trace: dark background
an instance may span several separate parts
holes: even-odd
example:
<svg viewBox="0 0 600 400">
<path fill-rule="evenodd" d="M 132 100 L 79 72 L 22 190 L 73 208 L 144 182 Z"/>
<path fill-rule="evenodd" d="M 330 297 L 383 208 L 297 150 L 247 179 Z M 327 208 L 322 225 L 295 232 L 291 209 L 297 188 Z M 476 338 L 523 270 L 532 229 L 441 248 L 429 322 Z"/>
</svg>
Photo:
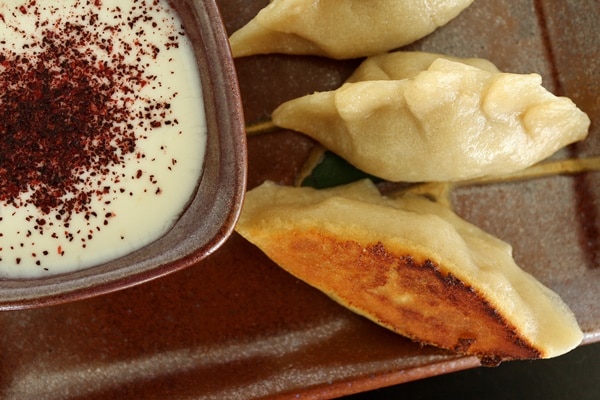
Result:
<svg viewBox="0 0 600 400">
<path fill-rule="evenodd" d="M 349 400 L 384 399 L 392 398 L 401 399 L 517 399 L 600 399 L 600 343 L 582 346 L 563 356 L 548 360 L 506 362 L 495 368 L 477 368 L 406 383 L 404 384 L 345 397 Z"/>
</svg>

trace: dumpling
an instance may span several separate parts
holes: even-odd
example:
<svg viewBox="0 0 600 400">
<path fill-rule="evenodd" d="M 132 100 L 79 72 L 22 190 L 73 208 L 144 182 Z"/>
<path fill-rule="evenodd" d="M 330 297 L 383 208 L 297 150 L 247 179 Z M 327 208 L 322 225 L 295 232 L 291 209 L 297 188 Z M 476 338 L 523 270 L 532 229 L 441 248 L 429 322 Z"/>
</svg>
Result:
<svg viewBox="0 0 600 400">
<path fill-rule="evenodd" d="M 271 116 L 276 126 L 301 132 L 313 138 L 364 172 L 391 181 L 454 181 L 515 172 L 547 158 L 563 147 L 587 136 L 590 120 L 570 99 L 553 95 L 541 85 L 541 77 L 536 74 L 514 74 L 491 71 L 438 57 L 428 68 L 411 78 L 395 80 L 371 80 L 346 83 L 337 90 L 317 93 L 288 101 L 278 107 Z"/>
<path fill-rule="evenodd" d="M 236 230 L 285 270 L 325 293 L 342 305 L 391 330 L 421 343 L 433 345 L 460 353 L 479 356 L 483 363 L 496 364 L 504 360 L 546 358 L 557 356 L 569 351 L 582 341 L 582 333 L 572 312 L 560 297 L 516 265 L 509 245 L 461 219 L 448 209 L 422 197 L 408 195 L 397 199 L 382 197 L 371 181 L 365 181 L 325 190 L 279 186 L 268 182 L 248 192 Z"/>
<path fill-rule="evenodd" d="M 459 58 L 437 53 L 414 51 L 398 51 L 394 52 L 381 54 L 369 57 L 362 62 L 354 72 L 346 81 L 349 83 L 362 81 L 383 80 L 391 80 L 412 79 L 420 73 L 428 69 L 434 61 L 440 58 L 469 65 L 490 72 L 500 72 L 496 66 L 491 62 L 482 58 Z"/>
<path fill-rule="evenodd" d="M 410 43 L 427 35 L 457 16 L 460 12 L 471 4 L 473 0 L 436 1 L 424 0 L 385 0 L 375 1 L 353 0 L 275 0 L 259 12 L 257 16 L 231 35 L 230 44 L 234 58 L 258 54 L 275 53 L 317 55 L 338 59 L 356 58 L 386 52 Z"/>
</svg>

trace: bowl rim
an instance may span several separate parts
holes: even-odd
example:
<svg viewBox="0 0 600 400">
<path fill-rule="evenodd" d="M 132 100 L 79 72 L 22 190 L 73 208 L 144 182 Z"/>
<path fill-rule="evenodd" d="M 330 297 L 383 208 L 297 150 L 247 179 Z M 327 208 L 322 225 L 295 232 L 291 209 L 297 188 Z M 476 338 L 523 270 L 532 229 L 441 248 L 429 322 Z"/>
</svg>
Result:
<svg viewBox="0 0 600 400">
<path fill-rule="evenodd" d="M 178 14 L 195 50 L 202 86 L 207 126 L 207 144 L 202 174 L 190 204 L 173 228 L 157 241 L 118 259 L 100 265 L 51 276 L 31 278 L 0 278 L 0 311 L 24 309 L 55 305 L 98 296 L 144 283 L 196 264 L 217 250 L 232 234 L 240 213 L 246 190 L 247 172 L 247 152 L 244 117 L 236 70 L 223 20 L 215 0 L 170 0 L 169 3 Z M 165 238 L 165 243 L 173 242 L 178 236 L 169 237 L 187 213 L 191 205 L 205 217 L 195 223 L 184 252 L 172 251 L 168 258 L 153 264 L 154 256 L 142 256 L 142 261 L 132 263 L 132 259 L 143 254 L 156 243 Z M 203 196 L 209 196 L 203 199 L 213 201 L 197 202 Z M 223 185 L 224 180 L 231 185 Z"/>
</svg>

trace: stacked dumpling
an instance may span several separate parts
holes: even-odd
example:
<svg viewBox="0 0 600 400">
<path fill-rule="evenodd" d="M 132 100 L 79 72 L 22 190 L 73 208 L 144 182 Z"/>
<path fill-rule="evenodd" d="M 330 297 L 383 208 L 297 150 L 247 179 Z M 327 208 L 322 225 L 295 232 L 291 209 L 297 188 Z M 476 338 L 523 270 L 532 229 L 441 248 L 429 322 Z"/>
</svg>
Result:
<svg viewBox="0 0 600 400">
<path fill-rule="evenodd" d="M 453 181 L 515 172 L 545 159 L 564 147 L 587 136 L 590 120 L 569 98 L 556 96 L 543 88 L 540 75 L 502 73 L 487 61 L 478 59 L 461 60 L 433 54 L 396 52 L 367 59 L 341 88 L 337 90 L 317 93 L 288 101 L 273 111 L 272 119 L 277 126 L 298 131 L 310 136 L 363 171 L 390 181 Z"/>
<path fill-rule="evenodd" d="M 471 4 L 473 0 L 436 1 L 424 0 L 379 0 L 375 1 L 355 0 L 274 0 L 246 25 L 231 35 L 230 40 L 233 56 L 239 57 L 257 54 L 276 53 L 317 55 L 340 59 L 354 58 L 372 55 L 392 50 L 410 43 L 427 35 L 457 16 L 460 12 Z"/>
<path fill-rule="evenodd" d="M 370 181 L 362 181 L 349 185 L 321 190 L 280 186 L 267 182 L 249 192 L 236 230 L 287 271 L 327 294 L 339 303 L 379 324 L 416 341 L 480 357 L 483 363 L 495 364 L 503 360 L 545 358 L 561 355 L 577 346 L 582 341 L 582 333 L 572 313 L 560 297 L 518 267 L 512 256 L 512 247 L 468 223 L 446 208 L 425 198 L 408 194 L 397 198 L 383 197 Z"/>
</svg>

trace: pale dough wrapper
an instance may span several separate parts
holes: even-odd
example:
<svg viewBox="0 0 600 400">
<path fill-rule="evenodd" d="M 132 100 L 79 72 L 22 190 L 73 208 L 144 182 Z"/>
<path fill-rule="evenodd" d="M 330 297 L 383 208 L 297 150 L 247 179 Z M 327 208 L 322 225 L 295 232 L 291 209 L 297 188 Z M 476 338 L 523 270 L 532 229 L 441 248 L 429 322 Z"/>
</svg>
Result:
<svg viewBox="0 0 600 400">
<path fill-rule="evenodd" d="M 510 173 L 526 168 L 552 155 L 560 149 L 587 136 L 590 120 L 570 99 L 553 95 L 541 85 L 541 77 L 536 74 L 514 74 L 491 71 L 443 58 L 436 58 L 427 69 L 407 79 L 373 80 L 346 83 L 337 90 L 317 93 L 291 100 L 279 106 L 272 114 L 273 123 L 280 127 L 301 132 L 317 140 L 324 146 L 365 172 L 390 181 L 454 181 Z"/>
<path fill-rule="evenodd" d="M 415 77 L 420 73 L 428 69 L 435 60 L 442 58 L 451 61 L 458 62 L 478 68 L 482 70 L 494 73 L 501 72 L 492 62 L 482 58 L 464 58 L 454 57 L 442 54 L 417 51 L 396 51 L 369 57 L 364 60 L 346 81 L 348 83 L 364 81 L 385 80 L 394 80 L 411 79 Z"/>
<path fill-rule="evenodd" d="M 477 355 L 484 363 L 495 364 L 504 360 L 555 357 L 571 350 L 581 342 L 583 335 L 572 312 L 559 296 L 520 268 L 513 259 L 511 246 L 463 220 L 447 208 L 421 197 L 411 195 L 395 199 L 383 197 L 371 182 L 366 180 L 349 185 L 323 190 L 279 186 L 268 182 L 248 192 L 236 230 L 285 270 L 325 293 L 344 306 L 387 328 L 421 343 L 430 344 L 464 354 Z"/>
<path fill-rule="evenodd" d="M 258 54 L 279 53 L 305 55 L 316 55 L 339 59 L 355 58 L 377 54 L 398 48 L 426 36 L 455 17 L 473 2 L 473 0 L 377 0 L 274 0 L 245 25 L 230 36 L 230 44 L 234 58 Z"/>
</svg>

